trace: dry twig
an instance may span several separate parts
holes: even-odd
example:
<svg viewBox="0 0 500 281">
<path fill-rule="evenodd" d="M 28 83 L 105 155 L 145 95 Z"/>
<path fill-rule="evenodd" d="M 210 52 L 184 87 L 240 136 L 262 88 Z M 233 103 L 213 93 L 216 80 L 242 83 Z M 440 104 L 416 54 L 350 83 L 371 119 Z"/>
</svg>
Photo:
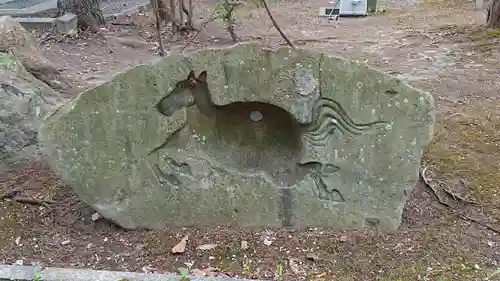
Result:
<svg viewBox="0 0 500 281">
<path fill-rule="evenodd" d="M 38 43 L 38 47 L 40 48 L 40 46 L 46 43 L 51 40 L 53 40 L 57 42 L 55 43 L 60 43 L 66 38 L 70 35 L 66 33 L 59 38 L 54 37 L 56 36 L 49 36 L 46 38 L 42 40 Z"/>
<path fill-rule="evenodd" d="M 452 208 L 451 206 L 442 199 L 438 192 L 430 182 L 426 176 L 426 172 L 428 167 L 427 165 L 420 170 L 420 174 L 421 178 L 426 186 L 432 191 L 434 196 L 435 196 L 439 203 L 447 207 Z"/>
<path fill-rule="evenodd" d="M 28 181 L 23 184 L 12 189 L 4 192 L 5 193 L 0 194 L 0 200 L 6 199 L 7 198 L 11 198 L 18 193 L 25 189 L 30 183 L 30 181 Z"/>
<path fill-rule="evenodd" d="M 476 223 L 498 234 L 500 234 L 500 230 L 495 227 L 483 222 L 479 220 L 465 215 L 456 210 L 449 204 L 444 200 L 441 197 L 436 189 L 430 182 L 426 176 L 427 166 L 424 166 L 420 171 L 420 176 L 425 185 L 429 188 L 437 199 L 440 204 L 450 209 L 451 212 L 460 218 L 464 220 Z"/>
<path fill-rule="evenodd" d="M 180 50 L 181 52 L 195 40 L 199 34 L 207 25 L 212 19 L 213 21 L 213 17 L 216 11 L 217 11 L 217 7 L 215 7 L 212 12 L 208 19 L 207 19 L 203 25 L 193 37 L 188 41 L 184 47 Z"/>
<path fill-rule="evenodd" d="M 226 7 L 226 13 L 224 17 L 224 18 L 227 22 L 227 26 L 226 29 L 229 33 L 233 41 L 236 42 L 238 41 L 238 38 L 234 30 L 234 21 L 232 15 L 233 12 L 236 6 L 242 4 L 238 2 L 233 2 L 231 3 L 227 0 L 225 0 L 225 3 L 228 8 L 229 6 L 229 10 L 228 11 Z"/>
<path fill-rule="evenodd" d="M 33 198 L 27 197 L 20 197 L 16 196 L 11 200 L 21 203 L 36 205 L 43 205 L 47 207 L 49 207 L 49 204 L 54 204 L 57 202 L 50 200 L 41 200 Z"/>
<path fill-rule="evenodd" d="M 290 46 L 294 49 L 295 49 L 295 47 L 294 45 L 288 38 L 281 29 L 272 15 L 272 14 L 269 8 L 266 0 L 262 0 L 262 2 L 273 24 L 280 34 Z"/>
<path fill-rule="evenodd" d="M 1 194 L 0 195 L 0 200 L 2 200 L 6 198 L 10 198 L 22 190 L 23 186 L 20 186 L 13 189 L 7 191 Z"/>
<path fill-rule="evenodd" d="M 109 24 L 119 26 L 135 26 L 137 25 L 133 22 L 127 23 L 125 23 L 112 22 Z"/>
</svg>

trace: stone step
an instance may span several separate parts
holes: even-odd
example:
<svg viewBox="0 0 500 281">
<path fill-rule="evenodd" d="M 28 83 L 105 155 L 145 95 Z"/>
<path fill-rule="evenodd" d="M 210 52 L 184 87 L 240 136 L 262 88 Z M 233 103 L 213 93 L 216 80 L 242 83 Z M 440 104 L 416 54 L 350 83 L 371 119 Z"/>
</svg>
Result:
<svg viewBox="0 0 500 281">
<path fill-rule="evenodd" d="M 29 281 L 36 280 L 37 277 L 45 281 L 116 281 L 122 279 L 126 279 L 136 281 L 177 281 L 181 279 L 180 275 L 155 274 L 149 273 L 125 272 L 100 270 L 65 268 L 46 267 L 36 266 L 6 265 L 0 265 L 0 281 L 6 280 Z M 246 279 L 227 278 L 211 277 L 199 277 L 189 276 L 190 281 L 260 281 L 253 279 L 252 280 Z"/>
<path fill-rule="evenodd" d="M 77 28 L 77 19 L 76 15 L 69 13 L 57 18 L 41 17 L 15 17 L 16 21 L 20 23 L 24 28 L 28 30 L 37 29 L 50 29 L 55 27 L 58 32 L 62 33 L 66 33 L 71 30 Z"/>
<path fill-rule="evenodd" d="M 13 17 L 27 17 L 40 16 L 44 16 L 52 11 L 57 11 L 57 0 L 52 0 L 44 2 L 31 6 L 26 7 L 22 6 L 15 7 L 10 5 L 3 4 L 5 5 L 0 5 L 0 16 L 9 15 Z"/>
</svg>

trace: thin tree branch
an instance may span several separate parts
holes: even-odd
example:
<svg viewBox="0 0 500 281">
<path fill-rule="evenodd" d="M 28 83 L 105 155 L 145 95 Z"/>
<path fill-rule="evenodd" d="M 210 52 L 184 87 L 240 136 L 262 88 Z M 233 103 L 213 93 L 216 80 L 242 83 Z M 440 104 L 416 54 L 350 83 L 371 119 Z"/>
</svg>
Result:
<svg viewBox="0 0 500 281">
<path fill-rule="evenodd" d="M 227 26 L 226 28 L 230 35 L 233 41 L 236 42 L 238 41 L 238 38 L 234 31 L 234 23 L 233 19 L 232 14 L 237 4 L 238 5 L 240 4 L 238 3 L 229 3 L 229 1 L 227 0 L 225 0 L 226 8 L 226 12 L 226 13 L 224 17 L 227 22 Z M 229 7 L 229 10 L 227 10 L 228 9 Z"/>
<path fill-rule="evenodd" d="M 207 25 L 212 19 L 217 9 L 217 7 L 215 7 L 212 12 L 208 19 L 207 20 L 194 36 L 190 39 L 184 47 L 180 50 L 181 52 L 195 40 L 199 34 Z"/>
<path fill-rule="evenodd" d="M 32 181 L 28 181 L 10 190 L 3 192 L 5 193 L 0 194 L 0 200 L 13 197 L 13 196 L 22 191 L 26 189 L 26 188 L 31 182 Z"/>
<path fill-rule="evenodd" d="M 17 193 L 21 191 L 22 191 L 23 187 L 24 186 L 20 186 L 11 190 L 9 190 L 1 194 L 0 195 L 0 200 L 2 200 L 6 198 L 9 198 L 13 196 Z"/>
<path fill-rule="evenodd" d="M 34 205 L 43 205 L 47 207 L 49 207 L 50 204 L 55 204 L 56 202 L 52 200 L 41 200 L 33 198 L 27 197 L 14 197 L 13 200 L 19 203 L 22 203 Z"/>
<path fill-rule="evenodd" d="M 294 45 L 288 38 L 281 29 L 272 15 L 267 3 L 267 0 L 262 0 L 262 2 L 272 22 L 274 26 L 289 45 L 294 49 L 295 49 L 295 47 Z"/>
<path fill-rule="evenodd" d="M 164 56 L 165 54 L 165 52 L 161 36 L 160 27 L 160 23 L 159 9 L 159 5 L 158 1 L 162 1 L 160 0 L 153 0 L 153 6 L 156 22 L 156 31 L 157 39 L 159 46 L 158 45 L 159 50 L 158 51 L 160 56 Z"/>
</svg>

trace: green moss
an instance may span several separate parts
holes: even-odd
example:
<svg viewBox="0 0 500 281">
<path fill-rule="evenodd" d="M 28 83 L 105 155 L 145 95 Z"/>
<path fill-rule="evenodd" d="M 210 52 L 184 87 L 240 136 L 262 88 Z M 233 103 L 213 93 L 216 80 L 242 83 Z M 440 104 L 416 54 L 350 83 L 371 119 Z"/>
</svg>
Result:
<svg viewBox="0 0 500 281">
<path fill-rule="evenodd" d="M 390 274 L 390 277 L 378 277 L 374 280 L 381 281 L 404 281 L 427 280 L 445 281 L 454 280 L 481 280 L 486 276 L 482 269 L 475 263 L 462 257 L 451 259 L 445 264 L 435 267 L 427 266 L 423 265 L 426 263 L 423 258 L 421 263 L 404 264 L 400 266 Z"/>
<path fill-rule="evenodd" d="M 438 179 L 451 183 L 463 180 L 469 193 L 476 201 L 484 206 L 496 208 L 500 205 L 500 191 L 497 186 L 500 181 L 500 138 L 500 111 L 499 104 L 490 104 L 480 108 L 465 105 L 455 109 L 458 114 L 444 118 L 438 124 L 435 138 L 429 147 L 424 160 L 431 164 Z"/>
<path fill-rule="evenodd" d="M 2 69 L 10 71 L 15 71 L 19 65 L 17 58 L 9 54 L 0 52 L 0 69 Z"/>
<path fill-rule="evenodd" d="M 479 29 L 474 31 L 470 34 L 470 38 L 475 41 L 478 40 L 491 39 L 500 38 L 500 30 L 496 29 L 485 29 L 482 27 Z"/>
</svg>

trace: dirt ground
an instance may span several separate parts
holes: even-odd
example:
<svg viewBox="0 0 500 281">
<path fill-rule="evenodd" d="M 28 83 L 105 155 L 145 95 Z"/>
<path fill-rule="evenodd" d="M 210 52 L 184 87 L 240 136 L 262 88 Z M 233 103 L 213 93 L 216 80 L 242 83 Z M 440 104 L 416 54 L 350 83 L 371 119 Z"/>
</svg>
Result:
<svg viewBox="0 0 500 281">
<path fill-rule="evenodd" d="M 36 163 L 25 170 L 0 175 L 0 186 L 7 190 L 21 186 L 23 196 L 53 201 L 56 203 L 37 206 L 6 200 L 0 201 L 0 262 L 117 270 L 176 273 L 182 268 L 190 268 L 193 274 L 284 280 L 400 280 L 404 281 L 431 280 L 500 280 L 500 274 L 492 275 L 500 266 L 500 115 L 500 73 L 498 69 L 500 57 L 500 31 L 485 30 L 482 26 L 485 20 L 484 12 L 474 10 L 469 2 L 427 0 L 415 3 L 412 8 L 394 9 L 364 18 L 342 18 L 336 23 L 317 17 L 317 7 L 328 5 L 327 1 L 313 1 L 281 1 L 271 6 L 276 18 L 285 32 L 298 45 L 364 61 L 371 65 L 400 77 L 415 86 L 433 92 L 437 105 L 436 135 L 422 162 L 428 184 L 418 183 L 405 207 L 403 223 L 397 233 L 385 234 L 374 231 L 335 231 L 320 229 L 297 231 L 273 229 L 250 230 L 215 226 L 211 229 L 167 229 L 163 231 L 125 231 L 103 219 L 93 220 L 94 211 L 78 200 L 70 188 L 64 185 L 44 163 Z M 105 81 L 118 72 L 156 57 L 151 19 L 146 15 L 138 14 L 114 20 L 119 23 L 134 22 L 136 26 L 110 25 L 92 38 L 66 39 L 60 42 L 47 41 L 40 46 L 47 57 L 65 69 L 63 73 L 82 90 Z M 271 46 L 285 44 L 263 10 L 240 9 L 238 13 L 236 32 L 241 41 L 256 40 Z M 212 45 L 232 44 L 221 23 L 210 22 L 185 50 Z M 184 37 L 172 37 L 165 26 L 164 35 L 168 52 L 179 52 L 196 32 Z M 193 1 L 198 3 L 196 26 L 200 28 L 213 11 L 214 1 Z M 170 251 L 185 235 L 190 235 L 185 252 L 176 256 Z M 40 42 L 47 35 L 40 33 Z"/>
</svg>

